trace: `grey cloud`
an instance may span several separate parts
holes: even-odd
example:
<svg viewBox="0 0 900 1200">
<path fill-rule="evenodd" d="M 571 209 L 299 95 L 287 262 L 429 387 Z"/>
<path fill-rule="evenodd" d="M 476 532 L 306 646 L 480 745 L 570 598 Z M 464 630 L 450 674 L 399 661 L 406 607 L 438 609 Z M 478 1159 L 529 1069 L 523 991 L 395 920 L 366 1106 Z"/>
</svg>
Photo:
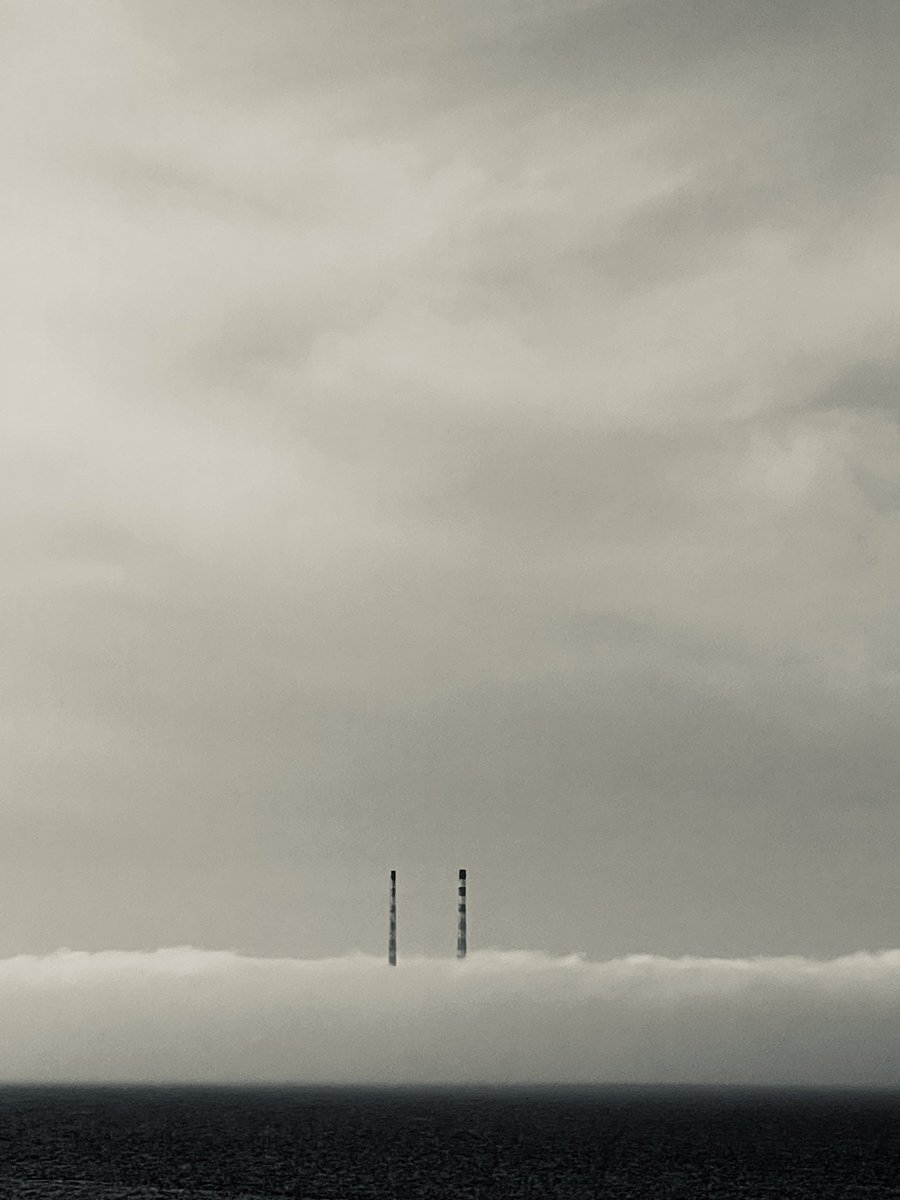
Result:
<svg viewBox="0 0 900 1200">
<path fill-rule="evenodd" d="M 620 430 L 579 430 L 536 423 L 530 428 L 523 424 L 468 431 L 445 443 L 443 453 L 444 493 L 437 482 L 430 503 L 434 516 L 455 514 L 487 537 L 524 534 L 537 547 L 545 536 L 551 539 L 601 537 L 615 526 L 617 536 L 630 537 L 648 528 L 655 529 L 689 521 L 692 503 L 690 484 L 684 473 L 703 472 L 706 455 L 715 461 L 717 448 L 703 445 L 702 435 Z"/>
<path fill-rule="evenodd" d="M 894 418 L 900 417 L 900 363 L 886 358 L 882 360 L 856 362 L 849 365 L 817 395 L 809 400 L 804 407 L 812 410 L 872 412 Z"/>
<path fill-rule="evenodd" d="M 269 21 L 258 21 L 248 0 L 193 6 L 189 14 L 173 4 L 137 4 L 143 33 L 179 47 L 191 72 L 235 89 L 266 90 L 322 80 L 328 72 L 341 71 L 339 82 L 356 81 L 376 73 L 392 82 L 427 72 L 430 86 L 455 84 L 457 101 L 465 105 L 478 92 L 490 94 L 518 86 L 524 94 L 542 75 L 571 80 L 588 74 L 594 86 L 631 91 L 636 78 L 650 74 L 666 80 L 694 72 L 699 65 L 719 57 L 740 59 L 748 52 L 784 47 L 796 53 L 823 41 L 872 43 L 897 29 L 896 10 L 889 0 L 872 0 L 849 15 L 839 0 L 821 4 L 807 0 L 787 6 L 768 0 L 750 6 L 731 2 L 712 7 L 700 0 L 601 0 L 553 4 L 496 2 L 490 5 L 438 3 L 420 14 L 401 3 L 384 3 L 364 13 L 350 3 L 306 5 L 302 13 L 290 4 L 273 4 Z"/>
</svg>

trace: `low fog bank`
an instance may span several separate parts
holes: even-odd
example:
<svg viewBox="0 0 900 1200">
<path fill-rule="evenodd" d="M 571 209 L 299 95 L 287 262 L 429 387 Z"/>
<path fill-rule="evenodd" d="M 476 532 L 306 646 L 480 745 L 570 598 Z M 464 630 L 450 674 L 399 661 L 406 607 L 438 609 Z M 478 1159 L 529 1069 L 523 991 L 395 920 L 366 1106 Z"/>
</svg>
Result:
<svg viewBox="0 0 900 1200">
<path fill-rule="evenodd" d="M 392 970 L 381 959 L 360 955 L 318 960 L 252 958 L 226 951 L 174 948 L 148 952 L 58 952 L 45 957 L 20 956 L 0 961 L 0 1074 L 8 1081 L 178 1081 L 417 1082 L 672 1082 L 900 1085 L 900 950 L 854 954 L 827 962 L 793 957 L 740 960 L 635 956 L 604 962 L 523 952 L 481 952 L 461 964 L 445 959 L 408 959 Z"/>
</svg>

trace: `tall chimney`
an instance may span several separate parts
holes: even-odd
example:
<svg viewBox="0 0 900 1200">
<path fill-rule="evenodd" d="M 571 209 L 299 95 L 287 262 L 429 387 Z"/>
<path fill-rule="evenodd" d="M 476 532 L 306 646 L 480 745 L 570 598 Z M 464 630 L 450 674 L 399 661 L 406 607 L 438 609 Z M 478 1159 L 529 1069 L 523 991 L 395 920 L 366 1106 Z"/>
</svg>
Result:
<svg viewBox="0 0 900 1200">
<path fill-rule="evenodd" d="M 396 967 L 397 959 L 396 905 L 396 870 L 391 870 L 390 875 L 389 927 L 388 964 Z"/>
<path fill-rule="evenodd" d="M 465 869 L 459 869 L 457 917 L 458 915 L 457 932 L 457 960 L 465 959 L 467 952 L 467 901 L 466 897 L 467 885 L 466 880 L 467 874 Z"/>
</svg>

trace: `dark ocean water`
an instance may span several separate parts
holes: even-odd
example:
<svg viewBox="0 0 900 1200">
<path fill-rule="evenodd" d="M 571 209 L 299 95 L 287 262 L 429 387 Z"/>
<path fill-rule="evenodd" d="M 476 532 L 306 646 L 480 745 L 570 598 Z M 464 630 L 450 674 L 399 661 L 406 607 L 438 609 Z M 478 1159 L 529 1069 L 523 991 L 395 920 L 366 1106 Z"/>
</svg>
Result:
<svg viewBox="0 0 900 1200">
<path fill-rule="evenodd" d="M 338 1200 L 366 1197 L 514 1198 L 715 1197 L 900 1198 L 900 1093 L 632 1087 L 580 1089 L 454 1089 L 450 1090 L 9 1087 L 0 1089 L 0 1198 L 153 1200 L 157 1198 L 259 1200 L 281 1197 Z"/>
</svg>

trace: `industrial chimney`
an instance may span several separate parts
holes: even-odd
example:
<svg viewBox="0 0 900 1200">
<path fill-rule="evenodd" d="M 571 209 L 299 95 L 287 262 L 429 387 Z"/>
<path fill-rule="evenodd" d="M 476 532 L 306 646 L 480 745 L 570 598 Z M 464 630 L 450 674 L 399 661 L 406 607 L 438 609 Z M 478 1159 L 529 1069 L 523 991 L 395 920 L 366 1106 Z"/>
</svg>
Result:
<svg viewBox="0 0 900 1200">
<path fill-rule="evenodd" d="M 459 869 L 457 917 L 458 915 L 457 932 L 457 960 L 465 959 L 467 952 L 467 900 L 466 896 L 467 888 L 466 878 L 467 874 L 465 869 Z"/>
<path fill-rule="evenodd" d="M 396 870 L 391 870 L 390 875 L 389 925 L 388 964 L 396 967 L 397 959 L 396 909 Z"/>
</svg>

